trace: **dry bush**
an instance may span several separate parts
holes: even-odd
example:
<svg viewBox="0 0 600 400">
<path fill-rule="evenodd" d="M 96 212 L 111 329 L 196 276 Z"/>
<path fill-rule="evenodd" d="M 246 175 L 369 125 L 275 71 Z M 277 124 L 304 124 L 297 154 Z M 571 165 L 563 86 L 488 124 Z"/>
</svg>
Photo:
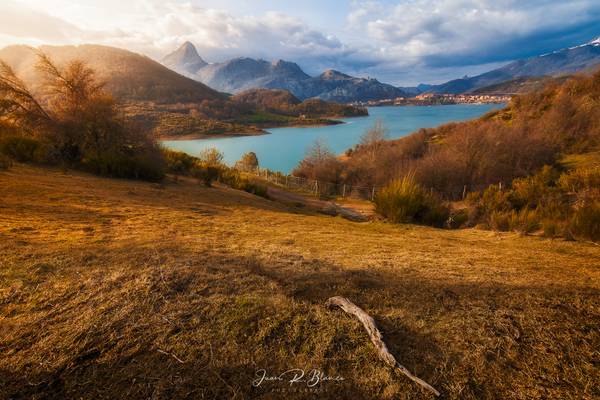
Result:
<svg viewBox="0 0 600 400">
<path fill-rule="evenodd" d="M 597 199 L 590 199 L 584 202 L 576 208 L 570 226 L 572 234 L 577 237 L 582 237 L 596 242 L 600 241 L 600 199 L 596 198 Z"/>
<path fill-rule="evenodd" d="M 189 175 L 197 159 L 197 158 L 189 155 L 183 152 L 166 149 L 162 149 L 163 154 L 165 159 L 166 167 L 166 171 L 173 174 L 180 175 Z"/>
<path fill-rule="evenodd" d="M 578 168 L 560 176 L 558 180 L 558 184 L 561 189 L 566 192 L 579 192 L 596 189 L 600 189 L 600 168 L 593 168 L 585 167 L 583 168 Z"/>
<path fill-rule="evenodd" d="M 376 123 L 373 127 L 366 131 L 359 144 L 347 151 L 348 158 L 343 164 L 343 172 L 342 177 L 344 182 L 354 185 L 367 187 L 372 186 L 385 186 L 391 181 L 408 173 L 413 169 L 413 160 L 420 158 L 427 149 L 429 137 L 427 130 L 421 130 L 417 133 L 404 138 L 392 141 L 384 141 L 387 131 L 381 123 Z"/>
<path fill-rule="evenodd" d="M 259 162 L 256 153 L 252 152 L 247 152 L 241 157 L 242 158 L 235 163 L 235 168 L 244 171 L 256 171 L 259 167 Z"/>
<path fill-rule="evenodd" d="M 447 206 L 443 204 L 437 196 L 425 190 L 415 182 L 411 175 L 402 179 L 394 181 L 379 192 L 375 198 L 375 202 L 376 212 L 395 223 L 422 223 L 428 225 L 439 226 L 443 226 L 449 218 L 449 211 Z"/>
<path fill-rule="evenodd" d="M 218 166 L 204 162 L 196 162 L 192 168 L 191 173 L 192 176 L 202 182 L 205 186 L 210 187 L 212 186 L 212 183 L 218 179 L 220 175 L 220 169 Z"/>
<path fill-rule="evenodd" d="M 154 140 L 135 125 L 124 118 L 114 100 L 103 88 L 104 84 L 97 79 L 94 71 L 83 62 L 74 60 L 59 68 L 47 55 L 39 51 L 37 70 L 43 77 L 42 94 L 38 99 L 6 63 L 0 63 L 0 120 L 8 121 L 27 136 L 4 146 L 12 155 L 25 161 L 32 161 L 37 158 L 80 167 L 95 173 L 111 175 L 117 177 L 159 180 L 164 175 L 162 155 Z M 40 140 L 44 146 L 33 145 L 32 139 Z M 43 155 L 37 154 L 40 147 L 45 151 Z"/>
<path fill-rule="evenodd" d="M 0 153 L 0 170 L 5 170 L 9 169 L 12 165 L 12 161 L 8 156 L 4 156 L 6 155 Z"/>
<path fill-rule="evenodd" d="M 42 144 L 37 140 L 32 138 L 16 136 L 0 137 L 0 153 L 4 154 L 6 157 L 10 157 L 20 162 L 31 162 L 39 160 L 39 151 Z"/>
<path fill-rule="evenodd" d="M 317 139 L 312 146 L 308 148 L 305 157 L 293 171 L 291 175 L 309 179 L 332 183 L 339 183 L 342 170 L 342 165 L 325 141 L 321 139 Z"/>
<path fill-rule="evenodd" d="M 510 230 L 518 232 L 524 234 L 528 234 L 534 232 L 540 228 L 540 222 L 536 210 L 532 210 L 527 208 L 525 208 L 518 211 L 512 210 L 509 219 L 509 224 Z"/>
<path fill-rule="evenodd" d="M 197 158 L 200 162 L 209 165 L 219 168 L 225 165 L 223 163 L 224 156 L 222 152 L 215 148 L 208 148 L 201 151 Z"/>
</svg>

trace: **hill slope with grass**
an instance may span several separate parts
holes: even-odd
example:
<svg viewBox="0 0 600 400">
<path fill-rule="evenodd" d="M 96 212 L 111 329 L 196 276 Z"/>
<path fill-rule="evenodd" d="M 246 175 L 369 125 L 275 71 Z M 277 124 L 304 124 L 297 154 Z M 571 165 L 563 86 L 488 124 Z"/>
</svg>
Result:
<svg viewBox="0 0 600 400">
<path fill-rule="evenodd" d="M 542 89 L 513 97 L 506 108 L 490 112 L 478 119 L 420 130 L 402 138 L 390 141 L 385 140 L 385 130 L 376 126 L 366 133 L 359 144 L 348 150 L 342 159 L 330 154 L 326 157 L 314 157 L 309 153 L 293 172 L 298 176 L 343 185 L 391 187 L 381 193 L 379 207 L 389 219 L 437 225 L 484 226 L 501 230 L 513 230 L 526 233 L 543 231 L 545 235 L 600 242 L 600 171 L 598 162 L 590 166 L 579 165 L 564 161 L 572 159 L 596 159 L 600 145 L 600 70 L 592 74 L 548 80 Z M 460 215 L 452 215 L 447 203 L 452 203 Z"/>
<path fill-rule="evenodd" d="M 225 96 L 201 83 L 182 76 L 153 60 L 145 56 L 122 49 L 106 46 L 86 44 L 77 46 L 42 46 L 38 49 L 46 54 L 59 65 L 75 59 L 81 60 L 91 66 L 96 71 L 98 78 L 106 82 L 106 87 L 119 101 L 143 101 L 163 103 L 180 103 L 199 102 L 206 100 L 224 100 Z M 39 88 L 41 84 L 35 66 L 37 62 L 37 56 L 34 49 L 26 46 L 10 46 L 0 50 L 0 58 L 9 64 L 26 83 L 35 88 Z"/>
<path fill-rule="evenodd" d="M 447 231 L 415 226 L 351 222 L 285 206 L 241 192 L 184 182 L 157 184 L 105 179 L 77 173 L 15 165 L 9 172 L 0 172 L 0 350 L 0 398 L 211 398 L 430 399 L 428 394 L 380 362 L 361 324 L 344 313 L 324 308 L 325 299 L 338 294 L 349 298 L 375 318 L 393 355 L 404 365 L 451 399 L 595 398 L 600 395 L 596 361 L 600 340 L 597 322 L 600 318 L 600 248 L 593 245 L 471 230 Z M 316 369 L 345 380 L 320 382 L 309 394 L 306 386 L 274 382 L 251 386 L 261 368 L 275 375 L 293 368 Z"/>
</svg>

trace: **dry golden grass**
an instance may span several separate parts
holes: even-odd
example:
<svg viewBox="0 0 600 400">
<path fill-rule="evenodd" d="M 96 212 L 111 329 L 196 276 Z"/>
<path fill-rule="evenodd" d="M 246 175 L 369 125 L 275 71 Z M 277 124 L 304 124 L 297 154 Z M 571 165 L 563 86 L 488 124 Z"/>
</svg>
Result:
<svg viewBox="0 0 600 400">
<path fill-rule="evenodd" d="M 18 166 L 0 175 L 0 398 L 73 398 L 96 399 L 140 398 L 239 399 L 245 398 L 416 399 L 431 397 L 377 360 L 373 347 L 358 322 L 340 312 L 324 309 L 324 300 L 333 295 L 345 295 L 376 318 L 394 356 L 450 399 L 591 399 L 600 397 L 600 246 L 470 230 L 445 231 L 422 227 L 352 222 L 288 207 L 228 189 L 210 189 L 184 182 L 161 185 L 98 178 L 82 174 Z M 255 389 L 251 383 L 260 367 L 274 374 L 293 368 L 318 369 L 346 380 L 319 384 L 316 391 L 306 393 L 306 386 L 267 382 Z"/>
</svg>

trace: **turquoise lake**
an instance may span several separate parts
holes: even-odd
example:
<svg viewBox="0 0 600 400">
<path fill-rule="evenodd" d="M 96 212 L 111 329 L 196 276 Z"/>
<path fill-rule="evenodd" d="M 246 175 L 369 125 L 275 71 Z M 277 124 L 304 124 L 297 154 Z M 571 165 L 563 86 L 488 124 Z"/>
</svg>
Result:
<svg viewBox="0 0 600 400">
<path fill-rule="evenodd" d="M 462 104 L 438 106 L 380 107 L 369 108 L 369 116 L 343 119 L 344 124 L 330 126 L 281 128 L 267 129 L 271 133 L 266 135 L 212 139 L 167 141 L 162 142 L 168 148 L 183 151 L 191 155 L 198 155 L 203 149 L 214 147 L 222 152 L 227 164 L 232 165 L 245 153 L 251 151 L 256 152 L 261 167 L 288 173 L 303 159 L 307 149 L 318 138 L 323 138 L 334 152 L 340 154 L 357 144 L 364 132 L 374 125 L 376 121 L 381 120 L 387 130 L 390 139 L 402 137 L 421 128 L 434 127 L 452 121 L 461 121 L 476 118 L 491 110 L 503 107 L 499 104 Z"/>
</svg>

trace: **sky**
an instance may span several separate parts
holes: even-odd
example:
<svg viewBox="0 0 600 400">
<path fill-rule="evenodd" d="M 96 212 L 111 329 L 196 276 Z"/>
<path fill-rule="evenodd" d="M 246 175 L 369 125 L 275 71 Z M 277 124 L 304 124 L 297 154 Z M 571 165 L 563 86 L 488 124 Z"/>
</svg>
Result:
<svg viewBox="0 0 600 400">
<path fill-rule="evenodd" d="M 0 0 L 0 47 L 12 44 L 26 44 L 30 45 L 98 43 L 120 47 L 145 54 L 158 60 L 186 41 L 191 41 L 207 62 L 218 62 L 235 57 L 250 57 L 271 60 L 283 59 L 296 62 L 308 73 L 317 74 L 330 67 L 357 76 L 372 77 L 391 84 L 408 86 L 420 83 L 439 83 L 466 75 L 476 75 L 515 60 L 585 43 L 600 36 L 600 0 L 293 0 L 37 0 Z"/>
</svg>

